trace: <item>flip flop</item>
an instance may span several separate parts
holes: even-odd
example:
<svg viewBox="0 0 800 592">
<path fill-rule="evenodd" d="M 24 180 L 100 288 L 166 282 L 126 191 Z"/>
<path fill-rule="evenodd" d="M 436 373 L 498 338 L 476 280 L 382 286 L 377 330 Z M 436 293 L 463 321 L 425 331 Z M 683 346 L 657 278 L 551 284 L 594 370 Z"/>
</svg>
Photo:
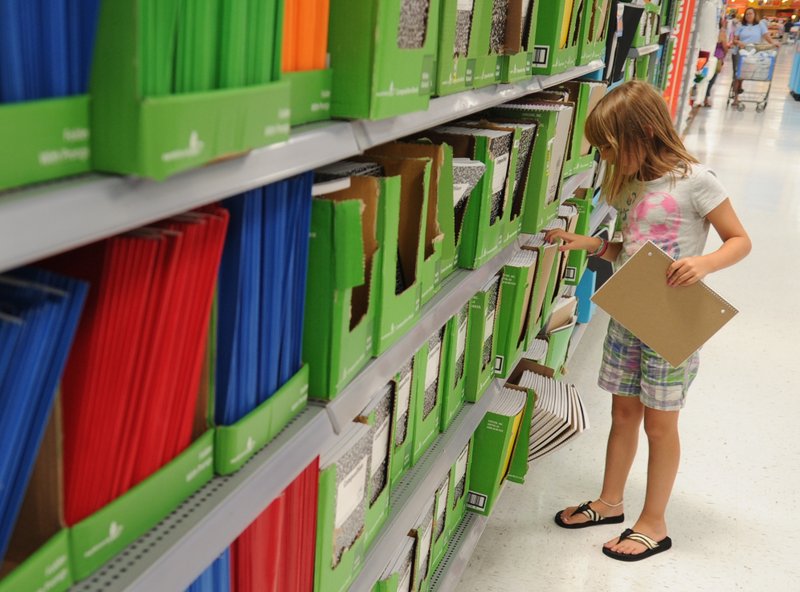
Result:
<svg viewBox="0 0 800 592">
<path fill-rule="evenodd" d="M 556 524 L 562 528 L 571 529 L 575 529 L 607 524 L 615 524 L 624 522 L 624 514 L 612 517 L 603 517 L 588 505 L 592 502 L 588 501 L 575 508 L 577 509 L 570 514 L 570 517 L 580 514 L 584 515 L 590 520 L 586 522 L 571 524 L 564 522 L 561 517 L 562 511 L 557 513 L 554 519 Z"/>
<path fill-rule="evenodd" d="M 622 553 L 613 551 L 603 546 L 602 551 L 605 555 L 617 560 L 630 562 L 642 560 L 667 550 L 671 548 L 672 544 L 670 537 L 666 537 L 659 542 L 643 534 L 636 532 L 631 529 L 627 529 L 619 536 L 619 542 L 628 539 L 640 543 L 646 547 L 646 550 L 640 553 L 630 554 Z"/>
</svg>

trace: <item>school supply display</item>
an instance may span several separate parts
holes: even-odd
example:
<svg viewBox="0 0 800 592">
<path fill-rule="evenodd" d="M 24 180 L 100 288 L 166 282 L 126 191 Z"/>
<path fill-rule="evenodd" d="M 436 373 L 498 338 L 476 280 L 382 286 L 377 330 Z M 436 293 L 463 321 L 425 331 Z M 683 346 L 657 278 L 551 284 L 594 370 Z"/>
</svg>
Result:
<svg viewBox="0 0 800 592">
<path fill-rule="evenodd" d="M 539 373 L 527 370 L 518 381 L 520 387 L 533 390 L 536 394 L 536 403 L 530 428 L 528 459 L 534 460 L 556 450 L 589 427 L 588 419 L 579 392 L 574 385 L 559 381 Z"/>
<path fill-rule="evenodd" d="M 5 451 L 0 460 L 0 561 L 1 565 L 25 495 L 52 407 L 61 375 L 77 330 L 80 316 L 88 290 L 86 283 L 34 268 L 23 268 L 0 275 L 0 449 Z"/>
<path fill-rule="evenodd" d="M 686 360 L 738 313 L 737 309 L 701 281 L 689 286 L 670 287 L 667 283 L 667 271 L 674 260 L 652 241 L 648 241 L 629 259 L 618 270 L 595 294 L 591 300 L 676 368 Z"/>
</svg>

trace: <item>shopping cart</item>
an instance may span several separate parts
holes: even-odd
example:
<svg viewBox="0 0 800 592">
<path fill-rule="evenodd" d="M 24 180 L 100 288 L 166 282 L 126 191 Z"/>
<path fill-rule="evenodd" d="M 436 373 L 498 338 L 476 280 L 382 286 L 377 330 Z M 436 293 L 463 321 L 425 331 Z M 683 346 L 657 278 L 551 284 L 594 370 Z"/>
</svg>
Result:
<svg viewBox="0 0 800 592">
<path fill-rule="evenodd" d="M 777 55 L 776 49 L 770 45 L 749 45 L 745 48 L 739 50 L 739 57 L 735 77 L 731 84 L 728 101 L 729 107 L 736 98 L 737 92 L 737 80 L 741 81 L 738 103 L 735 107 L 738 111 L 744 111 L 746 103 L 755 103 L 757 112 L 763 112 L 767 106 Z"/>
</svg>

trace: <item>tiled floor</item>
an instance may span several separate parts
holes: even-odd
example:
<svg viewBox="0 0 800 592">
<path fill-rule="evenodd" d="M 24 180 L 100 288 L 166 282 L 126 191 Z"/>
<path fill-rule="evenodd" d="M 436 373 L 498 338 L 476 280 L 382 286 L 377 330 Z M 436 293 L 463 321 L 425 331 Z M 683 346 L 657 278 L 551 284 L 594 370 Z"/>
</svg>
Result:
<svg viewBox="0 0 800 592">
<path fill-rule="evenodd" d="M 507 485 L 462 581 L 458 592 L 513 591 L 632 591 L 657 590 L 725 592 L 732 591 L 800 591 L 800 571 L 797 511 L 800 506 L 800 347 L 800 315 L 797 307 L 800 285 L 800 105 L 786 93 L 792 50 L 784 47 L 766 113 L 756 114 L 751 104 L 743 114 L 724 108 L 731 75 L 721 76 L 715 88 L 715 107 L 701 110 L 686 139 L 687 146 L 721 178 L 754 242 L 753 254 L 740 265 L 712 276 L 708 283 L 740 308 L 740 315 L 704 347 L 700 373 L 681 418 L 683 459 L 668 513 L 668 524 L 675 547 L 664 554 L 636 564 L 617 563 L 601 554 L 600 544 L 618 534 L 618 525 L 570 531 L 557 528 L 551 519 L 557 510 L 598 495 L 611 410 L 609 396 L 595 386 L 606 320 L 601 314 L 594 318 L 569 368 L 569 379 L 579 386 L 591 415 L 592 428 L 567 447 L 534 464 L 528 484 Z M 629 527 L 635 519 L 644 497 L 647 444 L 643 437 L 625 496 Z M 708 246 L 714 248 L 720 243 L 714 234 Z"/>
</svg>

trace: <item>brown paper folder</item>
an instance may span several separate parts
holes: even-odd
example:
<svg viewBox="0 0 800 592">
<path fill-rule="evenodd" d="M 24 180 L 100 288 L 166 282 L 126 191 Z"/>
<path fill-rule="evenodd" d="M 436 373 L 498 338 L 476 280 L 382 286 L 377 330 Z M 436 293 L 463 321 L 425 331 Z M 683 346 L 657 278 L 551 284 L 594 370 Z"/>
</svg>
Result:
<svg viewBox="0 0 800 592">
<path fill-rule="evenodd" d="M 683 363 L 723 326 L 737 314 L 738 310 L 702 282 L 684 287 L 671 287 L 667 285 L 666 276 L 667 270 L 674 260 L 649 240 L 645 245 L 624 264 L 595 294 L 591 300 L 676 368 Z"/>
</svg>

